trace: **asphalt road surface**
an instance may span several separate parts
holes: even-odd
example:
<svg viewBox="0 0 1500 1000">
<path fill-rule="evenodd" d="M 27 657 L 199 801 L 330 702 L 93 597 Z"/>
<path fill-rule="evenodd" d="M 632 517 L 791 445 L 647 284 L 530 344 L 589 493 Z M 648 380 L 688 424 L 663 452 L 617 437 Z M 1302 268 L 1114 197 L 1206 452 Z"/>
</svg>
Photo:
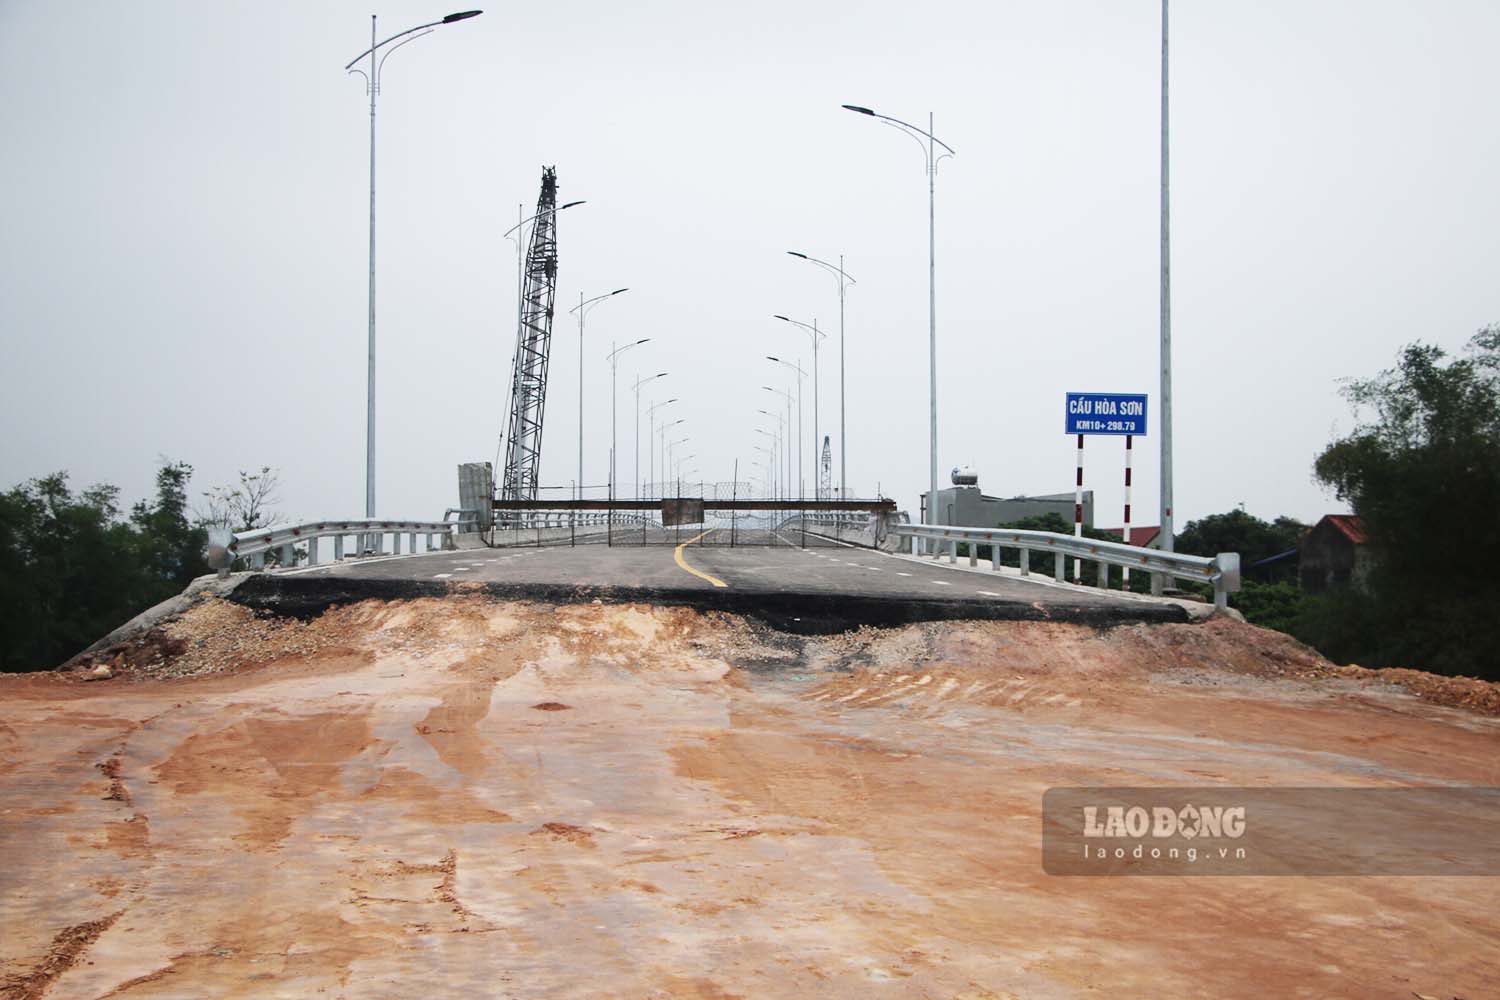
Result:
<svg viewBox="0 0 1500 1000">
<path fill-rule="evenodd" d="M 372 596 L 404 597 L 476 585 L 503 597 L 574 601 L 584 599 L 661 601 L 758 614 L 781 626 L 825 629 L 937 619 L 1049 619 L 1107 624 L 1124 621 L 1185 621 L 1183 608 L 1102 591 L 956 568 L 944 563 L 829 543 L 800 549 L 789 534 L 768 545 L 765 532 L 747 532 L 730 548 L 727 529 L 685 531 L 675 546 L 676 532 L 654 531 L 661 544 L 548 546 L 464 550 L 410 556 L 352 560 L 269 575 L 244 591 L 244 601 L 272 606 L 305 602 L 309 614 L 328 603 Z"/>
</svg>

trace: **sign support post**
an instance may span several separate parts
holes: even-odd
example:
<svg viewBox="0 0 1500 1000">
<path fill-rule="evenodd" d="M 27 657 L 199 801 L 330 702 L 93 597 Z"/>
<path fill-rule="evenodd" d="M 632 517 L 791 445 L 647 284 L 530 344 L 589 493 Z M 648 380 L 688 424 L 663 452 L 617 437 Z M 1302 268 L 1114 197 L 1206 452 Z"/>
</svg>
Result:
<svg viewBox="0 0 1500 1000">
<path fill-rule="evenodd" d="M 1147 432 L 1147 396 L 1143 394 L 1097 393 L 1066 393 L 1065 432 L 1076 437 L 1075 514 L 1074 537 L 1082 537 L 1084 499 L 1083 490 L 1084 437 L 1089 434 L 1123 436 L 1125 440 L 1124 471 L 1124 524 L 1122 530 L 1122 540 L 1127 546 L 1131 544 L 1133 457 L 1133 438 Z M 1082 583 L 1082 560 L 1075 560 L 1073 579 L 1075 583 Z M 1108 587 L 1107 567 L 1101 564 L 1099 586 Z M 1129 589 L 1130 576 L 1129 567 L 1124 567 L 1122 576 L 1125 589 Z"/>
<path fill-rule="evenodd" d="M 1084 433 L 1077 433 L 1077 444 L 1074 537 L 1082 537 L 1083 505 L 1083 477 Z M 1073 583 L 1081 584 L 1081 575 L 1082 559 L 1074 559 Z"/>
<path fill-rule="evenodd" d="M 1126 545 L 1131 545 L 1131 500 L 1133 449 L 1133 435 L 1126 434 L 1125 440 L 1124 495 L 1124 502 L 1122 540 Z M 1130 588 L 1130 567 L 1122 567 L 1123 587 L 1127 592 Z"/>
</svg>

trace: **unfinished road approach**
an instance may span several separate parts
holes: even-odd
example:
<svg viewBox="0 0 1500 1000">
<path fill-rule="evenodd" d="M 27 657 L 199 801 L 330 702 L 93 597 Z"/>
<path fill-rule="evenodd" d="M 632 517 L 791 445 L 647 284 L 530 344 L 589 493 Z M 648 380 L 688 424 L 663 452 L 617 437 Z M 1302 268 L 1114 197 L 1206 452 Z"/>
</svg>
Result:
<svg viewBox="0 0 1500 1000">
<path fill-rule="evenodd" d="M 689 550 L 682 570 L 670 550 L 643 550 L 608 586 L 571 579 L 562 556 L 467 551 L 251 578 L 226 597 L 209 596 L 95 659 L 110 669 L 0 678 L 0 998 L 491 996 L 495 997 L 1487 997 L 1500 985 L 1500 924 L 1493 878 L 1381 876 L 1075 877 L 1046 874 L 1041 849 L 1043 794 L 1060 786 L 1456 786 L 1493 784 L 1500 732 L 1493 686 L 1334 667 L 1288 638 L 1223 618 L 1191 623 L 1182 608 L 1015 582 L 871 553 Z M 840 600 L 863 620 L 835 628 Z M 840 594 L 837 583 L 858 576 L 862 590 Z"/>
</svg>

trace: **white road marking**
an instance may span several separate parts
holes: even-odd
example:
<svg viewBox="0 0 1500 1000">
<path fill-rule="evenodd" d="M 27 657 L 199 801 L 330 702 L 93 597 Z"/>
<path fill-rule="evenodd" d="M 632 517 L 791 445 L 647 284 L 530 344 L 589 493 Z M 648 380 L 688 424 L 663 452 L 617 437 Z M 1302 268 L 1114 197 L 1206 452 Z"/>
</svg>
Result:
<svg viewBox="0 0 1500 1000">
<path fill-rule="evenodd" d="M 976 592 L 983 596 L 998 597 L 1003 596 L 993 592 L 981 590 Z"/>
<path fill-rule="evenodd" d="M 950 586 L 952 584 L 947 581 L 935 580 L 929 581 L 936 585 Z"/>
<path fill-rule="evenodd" d="M 450 573 L 440 573 L 434 575 L 434 579 L 443 579 L 450 578 L 452 574 Z"/>
<path fill-rule="evenodd" d="M 896 575 L 903 577 L 911 577 L 913 574 L 906 572 L 902 572 L 898 571 Z"/>
</svg>

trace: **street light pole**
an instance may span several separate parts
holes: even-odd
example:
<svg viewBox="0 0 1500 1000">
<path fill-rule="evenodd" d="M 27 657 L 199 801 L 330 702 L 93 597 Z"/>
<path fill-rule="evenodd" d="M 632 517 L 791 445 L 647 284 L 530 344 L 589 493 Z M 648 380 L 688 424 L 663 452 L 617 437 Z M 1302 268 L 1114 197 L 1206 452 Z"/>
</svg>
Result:
<svg viewBox="0 0 1500 1000">
<path fill-rule="evenodd" d="M 830 263 L 796 251 L 786 251 L 790 255 L 817 265 L 831 272 L 837 279 L 839 302 L 839 381 L 840 403 L 840 481 L 839 498 L 847 498 L 847 463 L 845 361 L 845 302 L 847 286 L 858 283 L 844 271 L 844 257 L 841 253 L 836 267 Z"/>
<path fill-rule="evenodd" d="M 1162 34 L 1161 63 L 1160 269 L 1159 318 L 1160 336 L 1160 407 L 1162 426 L 1160 437 L 1160 536 L 1162 550 L 1174 551 L 1171 350 L 1170 219 L 1169 202 L 1169 41 L 1168 0 L 1162 0 L 1161 27 Z M 1160 573 L 1152 576 L 1152 591 L 1159 594 L 1163 585 L 1174 585 L 1175 581 L 1167 582 Z"/>
<path fill-rule="evenodd" d="M 366 511 L 366 518 L 374 518 L 376 510 L 375 474 L 376 464 L 376 146 L 376 112 L 383 62 L 395 49 L 442 26 L 478 16 L 483 11 L 476 10 L 449 14 L 440 20 L 410 28 L 377 43 L 377 17 L 371 15 L 371 47 L 347 63 L 344 70 L 365 76 L 370 102 L 369 111 L 370 123 L 369 146 L 370 150 L 368 300 L 367 383 Z M 367 56 L 369 60 L 368 71 L 354 66 Z M 396 44 L 377 58 L 377 52 L 392 42 Z"/>
<path fill-rule="evenodd" d="M 660 407 L 677 402 L 677 397 L 648 406 L 648 461 L 649 465 L 648 469 L 647 492 L 651 492 L 649 488 L 654 478 L 655 460 L 657 439 L 654 419 L 655 411 Z"/>
<path fill-rule="evenodd" d="M 805 469 L 803 464 L 802 449 L 802 379 L 805 373 L 800 367 L 800 365 L 771 356 L 766 355 L 767 359 L 787 367 L 796 373 L 797 399 L 798 474 L 796 478 L 799 489 L 799 499 L 806 499 L 804 475 Z"/>
<path fill-rule="evenodd" d="M 611 444 L 609 456 L 609 464 L 608 495 L 612 500 L 615 496 L 617 436 L 616 429 L 617 408 L 616 403 L 617 367 L 619 355 L 628 350 L 650 341 L 651 338 L 643 338 L 622 347 L 612 349 L 605 359 L 610 363 L 611 377 Z"/>
<path fill-rule="evenodd" d="M 578 440 L 578 469 L 576 493 L 575 499 L 581 499 L 581 493 L 584 485 L 583 472 L 583 423 L 584 382 L 583 378 L 584 368 L 584 329 L 586 312 L 603 300 L 625 292 L 629 288 L 621 288 L 612 292 L 599 295 L 586 300 L 580 291 L 580 304 L 569 311 L 578 314 L 580 348 L 579 357 Z"/>
<path fill-rule="evenodd" d="M 664 483 L 667 477 L 667 444 L 665 435 L 668 429 L 685 422 L 685 417 L 668 423 L 664 423 L 660 431 L 660 455 L 662 459 L 662 469 L 664 481 L 658 485 L 663 487 L 659 499 L 665 499 L 665 488 Z"/>
<path fill-rule="evenodd" d="M 801 484 L 802 468 L 802 437 L 799 404 L 798 409 L 797 444 L 797 472 L 795 476 L 791 475 L 790 463 L 791 451 L 790 447 L 785 448 L 788 464 L 788 476 L 785 485 L 788 491 L 792 485 L 799 485 L 799 500 L 802 489 Z M 785 390 L 780 390 L 770 386 L 762 386 L 766 391 L 770 391 L 783 397 L 787 404 L 787 411 L 786 424 L 788 436 L 790 435 L 793 393 Z M 800 397 L 800 381 L 798 394 Z"/>
<path fill-rule="evenodd" d="M 818 400 L 818 348 L 820 340 L 827 336 L 818 330 L 816 319 L 810 324 L 800 322 L 778 314 L 773 317 L 800 328 L 809 334 L 812 341 L 814 365 L 814 452 L 816 465 L 821 439 L 819 431 L 818 413 L 819 409 Z"/>
<path fill-rule="evenodd" d="M 639 425 L 640 403 L 640 390 L 641 386 L 658 378 L 666 376 L 668 372 L 662 372 L 642 379 L 638 376 L 634 384 L 635 408 L 634 453 L 634 473 L 635 487 L 633 499 L 640 500 L 641 484 L 639 474 Z"/>
<path fill-rule="evenodd" d="M 854 105 L 842 105 L 845 109 L 880 120 L 906 132 L 919 142 L 926 158 L 929 187 L 929 362 L 930 424 L 929 499 L 927 505 L 927 523 L 935 525 L 938 470 L 935 281 L 935 180 L 938 164 L 944 157 L 957 156 L 953 149 L 934 136 L 934 116 L 929 112 L 929 128 L 925 131 L 906 122 L 877 113 L 868 108 Z M 942 147 L 946 153 L 936 154 L 936 147 Z"/>
</svg>

